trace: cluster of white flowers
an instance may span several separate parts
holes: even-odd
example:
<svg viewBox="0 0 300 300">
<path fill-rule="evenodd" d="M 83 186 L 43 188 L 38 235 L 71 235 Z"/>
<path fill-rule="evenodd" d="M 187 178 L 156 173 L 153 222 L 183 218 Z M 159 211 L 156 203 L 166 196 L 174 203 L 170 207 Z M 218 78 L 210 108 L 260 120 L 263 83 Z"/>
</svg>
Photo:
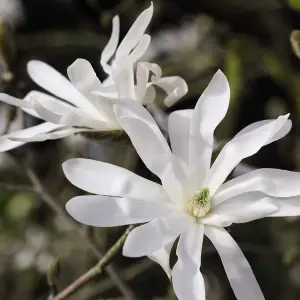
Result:
<svg viewBox="0 0 300 300">
<path fill-rule="evenodd" d="M 28 73 L 35 82 L 58 97 L 70 102 L 73 106 L 40 92 L 31 92 L 22 100 L 1 94 L 1 99 L 6 102 L 21 107 L 24 111 L 48 121 L 40 125 L 2 137 L 0 143 L 2 151 L 15 147 L 29 141 L 59 138 L 78 131 L 125 130 L 138 154 L 150 171 L 159 177 L 161 184 L 150 181 L 122 168 L 107 163 L 85 159 L 70 159 L 63 164 L 64 173 L 71 183 L 83 190 L 97 195 L 79 196 L 71 199 L 66 206 L 68 213 L 79 222 L 92 226 L 102 226 L 106 227 L 145 223 L 135 228 L 128 236 L 123 248 L 123 255 L 131 257 L 148 256 L 161 265 L 172 281 L 176 295 L 181 300 L 205 300 L 205 289 L 203 277 L 200 271 L 203 239 L 206 235 L 217 249 L 236 298 L 240 300 L 262 300 L 264 297 L 249 264 L 238 245 L 224 228 L 234 223 L 244 223 L 261 218 L 300 215 L 300 173 L 274 169 L 259 169 L 225 182 L 226 178 L 243 159 L 256 153 L 264 146 L 285 136 L 292 129 L 288 114 L 275 119 L 265 120 L 251 124 L 242 130 L 225 145 L 216 159 L 212 162 L 214 131 L 226 114 L 229 105 L 230 91 L 226 77 L 221 71 L 217 72 L 193 109 L 176 111 L 170 114 L 168 124 L 171 149 L 153 118 L 144 106 L 154 101 L 155 95 L 154 84 L 166 90 L 166 105 L 172 104 L 188 91 L 184 80 L 178 77 L 161 77 L 161 70 L 158 65 L 146 62 L 137 62 L 145 52 L 150 42 L 150 37 L 145 31 L 152 17 L 153 9 L 152 4 L 137 19 L 117 49 L 119 34 L 119 18 L 114 17 L 112 35 L 101 57 L 101 65 L 109 77 L 101 84 L 88 61 L 80 59 L 67 69 L 71 83 L 43 62 L 31 61 L 28 66 Z M 179 238 L 176 250 L 177 260 L 171 271 L 169 262 L 171 250 L 177 238 Z M 149 72 L 154 74 L 149 82 Z M 114 56 L 112 63 L 107 63 Z"/>
<path fill-rule="evenodd" d="M 0 100 L 11 105 L 17 106 L 29 114 L 46 121 L 39 125 L 5 135 L 0 137 L 0 152 L 6 151 L 30 142 L 61 138 L 78 132 L 97 131 L 113 131 L 122 129 L 113 112 L 113 105 L 118 102 L 129 106 L 139 104 L 147 105 L 153 102 L 156 96 L 154 86 L 157 86 L 165 91 L 166 95 L 164 102 L 168 107 L 187 93 L 187 86 L 184 80 L 178 76 L 162 77 L 162 70 L 157 64 L 139 61 L 147 49 L 151 39 L 145 32 L 151 20 L 153 13 L 153 6 L 151 2 L 150 7 L 141 13 L 119 45 L 119 16 L 114 16 L 112 34 L 101 55 L 100 63 L 103 69 L 108 76 L 103 82 L 99 80 L 90 63 L 83 59 L 77 59 L 67 70 L 69 80 L 44 62 L 34 60 L 29 62 L 27 66 L 28 74 L 34 82 L 56 97 L 37 91 L 31 91 L 21 100 L 5 94 L 0 94 Z"/>
</svg>

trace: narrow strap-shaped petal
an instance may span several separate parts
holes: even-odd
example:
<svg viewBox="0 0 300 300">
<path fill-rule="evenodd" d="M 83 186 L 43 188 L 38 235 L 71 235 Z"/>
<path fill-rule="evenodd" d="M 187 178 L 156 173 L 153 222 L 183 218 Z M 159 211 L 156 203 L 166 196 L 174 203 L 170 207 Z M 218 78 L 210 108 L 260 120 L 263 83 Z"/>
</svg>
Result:
<svg viewBox="0 0 300 300">
<path fill-rule="evenodd" d="M 278 210 L 269 217 L 278 217 L 295 216 L 299 216 L 300 214 L 300 196 L 294 196 L 296 197 L 284 198 L 273 198 L 272 201 L 278 208 Z"/>
<path fill-rule="evenodd" d="M 168 244 L 163 248 L 154 252 L 147 256 L 149 257 L 149 258 L 160 265 L 166 273 L 169 278 L 171 277 L 170 260 L 170 254 L 172 249 L 173 243 L 174 245 L 175 240 Z"/>
<path fill-rule="evenodd" d="M 213 208 L 210 213 L 201 220 L 205 224 L 211 225 L 219 227 L 225 227 L 229 226 L 233 223 L 244 223 L 270 216 L 275 213 L 279 210 L 278 206 L 276 205 L 271 197 L 267 197 L 262 193 L 255 192 L 249 193 L 242 194 L 228 200 Z"/>
<path fill-rule="evenodd" d="M 34 93 L 35 94 L 40 92 L 32 91 L 25 96 L 23 100 L 11 96 L 3 93 L 0 93 L 0 101 L 1 101 L 10 105 L 12 105 L 20 108 L 27 113 L 37 118 L 40 118 L 36 112 L 35 112 L 32 104 L 31 97 Z"/>
<path fill-rule="evenodd" d="M 173 154 L 181 160 L 188 166 L 189 162 L 189 140 L 190 126 L 194 110 L 190 109 L 185 110 L 181 110 L 173 112 L 169 115 L 168 124 L 168 128 L 170 139 Z"/>
<path fill-rule="evenodd" d="M 282 138 L 288 134 L 291 129 L 292 125 L 292 124 L 291 120 L 287 120 L 285 124 L 277 131 L 271 139 L 267 141 L 265 145 L 269 144 Z M 264 120 L 253 123 L 247 126 L 234 136 L 234 138 L 236 138 L 246 133 L 258 128 L 271 122 L 275 120 L 276 119 L 273 119 L 269 120 Z"/>
<path fill-rule="evenodd" d="M 205 289 L 204 280 L 202 275 L 200 271 L 202 246 L 204 233 L 204 225 L 202 224 L 192 223 L 188 229 L 180 236 L 178 244 L 176 254 L 177 252 L 178 259 L 172 270 L 172 278 L 173 286 L 175 293 L 179 300 L 205 300 Z"/>
<path fill-rule="evenodd" d="M 152 82 L 152 84 L 157 86 L 164 90 L 167 95 L 165 99 L 164 100 L 164 104 L 168 107 L 172 106 L 175 103 L 185 95 L 188 91 L 188 87 L 184 79 L 178 76 L 170 76 L 168 77 L 163 77 L 159 79 Z"/>
<path fill-rule="evenodd" d="M 95 72 L 91 64 L 87 60 L 83 59 L 77 59 L 73 64 L 69 66 L 67 70 L 69 78 L 72 83 L 91 103 L 95 108 L 92 114 L 95 118 L 99 119 L 106 122 L 114 122 L 116 121 L 112 107 L 107 101 L 102 101 L 96 96 L 90 92 L 94 90 L 98 90 L 102 88 L 102 84 Z"/>
<path fill-rule="evenodd" d="M 50 97 L 40 97 L 34 100 L 34 108 L 37 113 L 41 117 L 45 120 L 57 124 L 61 124 L 69 126 L 81 126 L 88 127 L 93 129 L 104 130 L 108 128 L 109 124 L 103 121 L 94 118 L 94 116 L 87 113 L 83 110 L 69 105 L 65 103 L 60 100 Z"/>
<path fill-rule="evenodd" d="M 185 213 L 181 212 L 175 212 L 164 217 L 155 219 L 148 223 L 144 225 L 138 227 L 133 230 L 128 236 L 125 242 L 123 249 L 123 255 L 130 257 L 138 257 L 148 255 L 150 255 L 154 252 L 164 247 L 177 238 L 180 234 L 186 230 L 191 221 L 191 217 Z"/>
<path fill-rule="evenodd" d="M 260 150 L 265 144 L 267 144 L 282 127 L 286 122 L 288 118 L 288 115 L 278 117 L 276 120 L 269 123 L 263 125 L 258 128 L 253 130 L 233 139 L 224 146 L 214 163 L 209 172 L 205 180 L 204 185 L 211 189 L 211 194 L 214 194 L 230 173 L 237 165 L 241 160 L 254 154 Z"/>
<path fill-rule="evenodd" d="M 163 217 L 173 212 L 172 207 L 165 203 L 151 201 L 142 201 L 134 199 L 120 198 L 98 195 L 90 195 L 88 196 L 80 196 L 72 198 L 66 205 L 66 209 L 71 216 L 79 222 L 87 225 L 101 227 L 110 227 L 147 222 L 157 218 Z"/>
<path fill-rule="evenodd" d="M 46 133 L 42 133 L 29 137 L 22 137 L 18 136 L 10 135 L 10 139 L 14 141 L 27 142 L 40 142 L 48 140 L 54 140 L 62 138 L 81 132 L 94 132 L 96 131 L 92 129 L 82 128 L 62 128 L 60 129 L 52 132 Z"/>
<path fill-rule="evenodd" d="M 102 52 L 101 55 L 100 63 L 103 69 L 107 74 L 111 74 L 111 67 L 107 63 L 112 57 L 116 51 L 118 45 L 119 39 L 120 23 L 119 16 L 114 16 L 113 20 L 112 21 L 112 32 L 109 40 Z"/>
<path fill-rule="evenodd" d="M 160 185 L 137 175 L 126 169 L 103 162 L 86 159 L 71 159 L 63 163 L 63 170 L 65 175 L 70 182 L 77 187 L 90 193 L 120 197 L 124 197 L 132 199 L 138 199 L 148 201 L 168 201 L 168 197 L 161 185 Z"/>
<path fill-rule="evenodd" d="M 209 226 L 205 226 L 204 234 L 211 240 L 218 252 L 222 261 L 224 268 L 236 298 L 242 300 L 263 300 L 265 299 L 249 264 L 241 250 L 237 244 L 226 230 L 222 228 L 218 228 Z"/>
<path fill-rule="evenodd" d="M 112 75 L 114 81 L 117 88 L 119 98 L 127 98 L 136 99 L 135 91 L 134 74 L 133 66 L 129 66 L 128 68 L 120 70 L 118 69 L 113 70 Z"/>
<path fill-rule="evenodd" d="M 191 124 L 190 139 L 190 157 L 191 179 L 194 183 L 196 189 L 200 188 L 209 170 L 213 146 L 213 135 L 215 130 L 226 114 L 229 104 L 230 92 L 229 85 L 225 75 L 219 70 L 214 76 L 208 86 L 199 99 L 196 105 Z"/>
<path fill-rule="evenodd" d="M 159 129 L 155 123 L 151 123 L 144 119 L 139 118 L 139 116 L 133 114 L 127 109 L 123 108 L 120 106 L 115 106 L 115 112 L 117 117 L 120 123 L 130 138 L 137 152 L 149 170 L 161 178 L 171 162 L 172 158 L 172 154 L 167 142 Z M 129 114 L 131 113 L 131 117 Z"/>
<path fill-rule="evenodd" d="M 0 93 L 0 101 L 1 101 L 10 105 L 17 106 L 15 107 L 25 108 L 29 109 L 32 108 L 32 104 L 28 101 L 25 100 L 25 101 L 9 95 L 4 93 Z"/>
<path fill-rule="evenodd" d="M 149 46 L 151 39 L 150 35 L 146 34 L 144 34 L 142 38 L 140 40 L 137 45 L 128 56 L 121 61 L 120 62 L 119 61 L 117 66 L 123 69 L 125 69 L 134 65 L 144 54 Z"/>
<path fill-rule="evenodd" d="M 88 110 L 93 111 L 93 106 L 89 102 L 72 84 L 69 80 L 52 67 L 41 61 L 33 60 L 28 63 L 27 67 L 27 71 L 32 80 L 37 84 L 46 90 L 54 95 L 67 101 L 77 106 Z"/>
<path fill-rule="evenodd" d="M 162 71 L 160 67 L 156 64 L 147 62 L 140 62 L 137 64 L 136 77 L 136 89 L 137 99 L 140 103 L 145 104 L 149 104 L 149 103 L 146 99 L 147 95 L 147 91 L 151 86 L 151 82 L 150 85 L 148 83 L 150 71 L 154 74 L 153 78 L 151 79 L 156 80 L 157 80 L 161 77 L 162 73 Z"/>
<path fill-rule="evenodd" d="M 123 106 L 116 105 L 114 109 L 118 120 L 130 138 L 137 152 L 149 170 L 160 178 L 166 191 L 174 202 L 180 205 L 182 201 L 184 183 L 186 179 L 179 161 L 173 156 L 168 144 L 160 130 L 152 117 L 146 109 L 142 105 L 138 104 L 132 105 L 124 103 Z"/>
<path fill-rule="evenodd" d="M 120 44 L 116 52 L 116 58 L 115 56 L 116 61 L 120 61 L 130 53 L 130 52 L 137 44 L 143 36 L 152 18 L 153 12 L 153 6 L 152 1 L 150 7 L 142 12 L 135 21 L 132 26 L 129 30 Z"/>
<path fill-rule="evenodd" d="M 6 135 L 0 137 L 0 152 L 4 152 L 20 146 L 26 143 L 27 141 L 22 142 L 10 140 L 9 138 L 14 136 L 17 137 L 22 137 L 26 138 L 34 136 L 43 133 L 49 132 L 51 131 L 62 127 L 62 125 L 53 124 L 51 123 L 46 122 L 41 124 L 28 128 L 10 133 Z"/>
<path fill-rule="evenodd" d="M 213 207 L 217 205 L 228 199 L 247 192 L 258 191 L 262 192 L 270 196 L 277 197 L 289 197 L 296 196 L 300 195 L 300 173 L 296 172 L 289 171 L 277 169 L 269 169 L 258 169 L 237 177 L 230 180 L 220 186 L 212 200 Z"/>
</svg>

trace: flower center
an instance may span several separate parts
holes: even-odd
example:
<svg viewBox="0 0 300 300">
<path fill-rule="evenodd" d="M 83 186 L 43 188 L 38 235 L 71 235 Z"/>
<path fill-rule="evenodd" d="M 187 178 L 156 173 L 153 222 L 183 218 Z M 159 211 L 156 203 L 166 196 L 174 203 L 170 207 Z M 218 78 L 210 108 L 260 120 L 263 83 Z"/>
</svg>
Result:
<svg viewBox="0 0 300 300">
<path fill-rule="evenodd" d="M 188 199 L 188 204 L 187 202 L 188 209 L 192 214 L 194 216 L 198 218 L 204 217 L 209 211 L 211 207 L 211 202 L 209 196 L 210 192 L 210 188 L 204 188 L 200 191 L 197 191 L 195 195 Z"/>
</svg>

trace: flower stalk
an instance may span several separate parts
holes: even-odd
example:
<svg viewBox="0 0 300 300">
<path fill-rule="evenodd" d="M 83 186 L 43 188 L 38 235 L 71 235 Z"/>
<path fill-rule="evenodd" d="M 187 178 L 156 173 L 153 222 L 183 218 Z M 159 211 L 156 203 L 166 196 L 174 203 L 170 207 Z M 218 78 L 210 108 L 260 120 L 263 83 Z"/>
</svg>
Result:
<svg viewBox="0 0 300 300">
<path fill-rule="evenodd" d="M 112 246 L 99 262 L 93 267 L 81 276 L 56 296 L 53 300 L 61 300 L 65 299 L 74 293 L 88 283 L 94 278 L 102 273 L 105 267 L 113 258 L 122 247 L 128 235 L 133 229 L 136 226 L 130 225 L 126 230 L 113 246 Z M 126 297 L 126 299 L 130 300 L 134 300 L 134 296 Z"/>
</svg>

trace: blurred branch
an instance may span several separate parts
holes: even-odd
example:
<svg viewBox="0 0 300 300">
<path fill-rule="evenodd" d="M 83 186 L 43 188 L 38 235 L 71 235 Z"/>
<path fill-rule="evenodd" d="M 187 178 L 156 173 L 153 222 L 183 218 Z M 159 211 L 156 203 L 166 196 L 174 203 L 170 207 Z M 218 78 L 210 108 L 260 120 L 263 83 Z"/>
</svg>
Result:
<svg viewBox="0 0 300 300">
<path fill-rule="evenodd" d="M 0 189 L 3 189 L 9 191 L 27 193 L 27 192 L 31 193 L 36 191 L 35 190 L 32 186 L 24 184 L 18 184 L 10 183 L 0 182 Z"/>
<path fill-rule="evenodd" d="M 102 261 L 106 255 L 101 252 L 89 237 L 84 228 L 78 226 L 77 224 L 65 211 L 55 200 L 47 191 L 38 177 L 32 168 L 26 165 L 20 160 L 13 156 L 12 158 L 18 166 L 22 167 L 33 186 L 33 189 L 49 207 L 71 227 L 75 229 L 78 234 L 83 238 L 88 246 L 92 251 L 96 257 Z M 122 279 L 119 275 L 119 271 L 116 270 L 114 266 L 110 265 L 105 266 L 105 270 L 114 284 L 125 297 L 132 300 L 135 299 L 134 293 L 131 290 Z"/>
<path fill-rule="evenodd" d="M 144 259 L 140 262 L 126 269 L 122 274 L 122 278 L 124 278 L 127 282 L 133 280 L 137 277 L 145 272 L 154 266 L 160 266 L 151 260 L 146 258 L 147 259 Z M 113 283 L 108 279 L 103 279 L 103 280 L 99 282 L 95 288 L 90 292 L 88 294 L 84 299 L 84 300 L 93 299 L 97 298 L 97 296 L 106 292 L 112 289 L 113 287 Z"/>
<path fill-rule="evenodd" d="M 111 260 L 120 249 L 123 245 L 127 237 L 130 232 L 134 227 L 133 225 L 130 225 L 116 243 L 114 244 L 97 264 L 87 272 L 80 277 L 55 297 L 53 300 L 61 300 L 65 299 L 72 294 L 85 285 L 93 279 L 98 275 L 102 273 L 104 268 Z"/>
</svg>

